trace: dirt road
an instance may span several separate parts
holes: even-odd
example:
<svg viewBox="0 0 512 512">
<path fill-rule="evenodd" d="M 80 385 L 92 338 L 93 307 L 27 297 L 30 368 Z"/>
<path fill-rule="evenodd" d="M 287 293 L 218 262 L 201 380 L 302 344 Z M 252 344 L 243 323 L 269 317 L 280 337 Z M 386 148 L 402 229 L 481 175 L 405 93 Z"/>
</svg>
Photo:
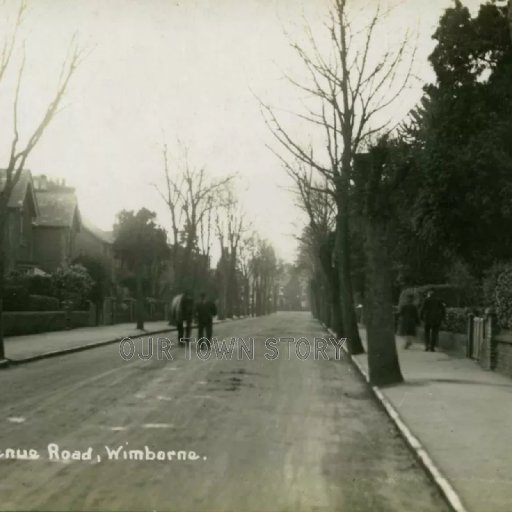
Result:
<svg viewBox="0 0 512 512">
<path fill-rule="evenodd" d="M 446 511 L 447 507 L 357 375 L 346 359 L 336 360 L 333 346 L 327 349 L 328 360 L 313 353 L 305 359 L 298 358 L 293 344 L 267 339 L 304 336 L 311 342 L 326 335 L 308 313 L 281 313 L 266 317 L 230 322 L 217 327 L 215 335 L 221 338 L 242 337 L 250 349 L 249 338 L 254 338 L 255 355 L 236 353 L 230 361 L 215 356 L 206 361 L 175 346 L 171 351 L 174 360 L 158 360 L 156 352 L 149 361 L 122 359 L 118 344 L 0 371 L 0 510 L 98 510 L 221 511 L 405 511 Z M 36 460 L 7 460 L 7 448 L 33 450 L 40 457 Z M 49 460 L 48 444 L 57 444 L 60 458 L 65 449 L 83 460 Z M 193 460 L 178 460 L 183 450 Z M 135 351 L 141 350 L 143 341 L 134 343 Z M 146 460 L 154 454 L 167 460 Z M 301 356 L 307 350 L 303 340 Z M 270 349 L 272 342 L 279 352 Z"/>
</svg>

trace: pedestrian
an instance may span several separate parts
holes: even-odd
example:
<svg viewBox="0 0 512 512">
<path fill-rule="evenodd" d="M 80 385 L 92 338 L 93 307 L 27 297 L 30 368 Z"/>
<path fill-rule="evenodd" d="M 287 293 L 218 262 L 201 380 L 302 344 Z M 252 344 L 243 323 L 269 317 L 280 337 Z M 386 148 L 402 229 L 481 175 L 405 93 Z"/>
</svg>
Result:
<svg viewBox="0 0 512 512">
<path fill-rule="evenodd" d="M 179 304 L 181 299 L 181 295 L 177 295 L 172 298 L 169 309 L 169 325 L 172 326 L 176 326 L 177 324 L 177 311 L 179 311 Z"/>
<path fill-rule="evenodd" d="M 174 298 L 171 304 L 171 322 L 177 327 L 178 335 L 178 340 L 180 344 L 186 343 L 185 341 L 190 339 L 192 324 L 194 308 L 192 296 L 187 289 L 185 292 L 175 297 Z"/>
<path fill-rule="evenodd" d="M 420 318 L 424 321 L 425 347 L 425 351 L 430 351 L 434 352 L 437 344 L 440 327 L 445 318 L 445 306 L 434 294 L 434 290 L 429 290 L 421 310 Z"/>
<path fill-rule="evenodd" d="M 204 292 L 200 294 L 200 301 L 197 305 L 196 309 L 196 313 L 198 325 L 198 343 L 202 343 L 205 339 L 208 346 L 210 348 L 213 331 L 213 317 L 217 315 L 217 309 L 213 301 L 206 298 L 206 294 Z"/>
<path fill-rule="evenodd" d="M 416 330 L 420 320 L 418 310 L 414 302 L 414 298 L 412 294 L 408 294 L 406 298 L 406 303 L 401 306 L 398 314 L 399 320 L 399 335 L 405 338 L 404 349 L 408 349 L 411 346 L 416 335 Z"/>
<path fill-rule="evenodd" d="M 181 326 L 182 336 L 180 340 L 183 338 L 183 342 L 187 342 L 190 341 L 193 320 L 194 312 L 194 301 L 192 295 L 190 291 L 186 290 L 183 295 L 181 303 L 182 327 Z"/>
</svg>

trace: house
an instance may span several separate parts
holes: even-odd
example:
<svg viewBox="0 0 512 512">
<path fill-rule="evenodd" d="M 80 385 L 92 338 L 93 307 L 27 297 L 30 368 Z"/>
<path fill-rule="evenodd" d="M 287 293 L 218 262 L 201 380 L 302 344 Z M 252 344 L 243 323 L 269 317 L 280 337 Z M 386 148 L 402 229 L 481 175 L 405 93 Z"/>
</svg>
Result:
<svg viewBox="0 0 512 512">
<path fill-rule="evenodd" d="M 8 214 L 6 240 L 5 241 L 6 269 L 11 270 L 15 268 L 22 269 L 35 269 L 34 241 L 33 230 L 33 222 L 38 214 L 38 208 L 37 201 L 35 196 L 34 187 L 30 171 L 26 170 L 22 170 L 19 180 L 13 189 L 8 204 Z M 0 191 L 4 188 L 7 174 L 5 170 L 0 170 Z"/>
<path fill-rule="evenodd" d="M 75 254 L 76 239 L 82 224 L 77 199 L 74 188 L 66 186 L 64 181 L 50 181 L 44 175 L 33 178 L 36 200 L 38 205 L 39 213 L 33 223 L 34 257 L 40 267 L 47 272 L 54 272 L 58 267 L 69 265 L 72 261 Z"/>
<path fill-rule="evenodd" d="M 114 235 L 112 231 L 105 231 L 100 229 L 86 219 L 82 219 L 81 229 L 77 234 L 75 242 L 73 258 L 78 258 L 86 256 L 101 262 L 106 270 L 110 282 L 114 281 L 115 262 L 113 248 Z"/>
</svg>

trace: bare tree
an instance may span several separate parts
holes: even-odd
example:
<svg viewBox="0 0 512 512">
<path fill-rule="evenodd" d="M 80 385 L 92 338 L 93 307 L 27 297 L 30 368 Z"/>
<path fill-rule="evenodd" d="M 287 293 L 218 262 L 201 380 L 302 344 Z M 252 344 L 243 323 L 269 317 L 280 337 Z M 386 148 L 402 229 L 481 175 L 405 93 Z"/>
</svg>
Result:
<svg viewBox="0 0 512 512">
<path fill-rule="evenodd" d="M 177 291 L 181 291 L 185 288 L 193 287 L 196 283 L 197 261 L 193 258 L 198 255 L 200 246 L 203 250 L 202 258 L 209 258 L 209 251 L 212 223 L 212 212 L 218 204 L 216 200 L 234 176 L 229 176 L 217 179 L 211 178 L 204 167 L 198 168 L 193 167 L 190 162 L 187 148 L 181 146 L 182 156 L 175 169 L 170 168 L 167 148 L 164 144 L 163 153 L 165 186 L 164 190 L 156 187 L 169 209 L 171 220 L 172 242 L 172 263 L 176 280 Z"/>
<path fill-rule="evenodd" d="M 242 279 L 242 284 L 243 292 L 242 290 L 243 303 L 242 310 L 244 315 L 251 315 L 254 313 L 252 308 L 253 304 L 251 300 L 252 295 L 251 280 L 251 261 L 252 257 L 255 252 L 256 240 L 256 233 L 248 231 L 240 240 L 239 255 L 239 262 Z"/>
<path fill-rule="evenodd" d="M 316 38 L 308 28 L 309 50 L 296 43 L 292 44 L 308 72 L 310 79 L 309 83 L 301 83 L 290 77 L 290 81 L 297 87 L 317 100 L 320 106 L 316 109 L 308 108 L 300 117 L 323 130 L 325 143 L 325 152 L 315 152 L 296 139 L 284 125 L 269 105 L 263 105 L 265 119 L 275 138 L 287 156 L 278 151 L 274 151 L 282 161 L 286 162 L 290 155 L 310 166 L 331 183 L 337 209 L 336 226 L 336 254 L 339 266 L 344 327 L 351 353 L 359 353 L 363 351 L 358 332 L 352 292 L 350 260 L 350 225 L 351 209 L 350 200 L 353 181 L 353 161 L 356 154 L 363 149 L 369 138 L 391 128 L 391 121 L 386 115 L 389 109 L 400 97 L 410 80 L 414 54 L 407 56 L 409 37 L 407 33 L 396 48 L 382 51 L 376 61 L 374 54 L 382 47 L 377 30 L 386 14 L 378 7 L 365 27 L 361 30 L 352 23 L 348 0 L 333 0 L 327 24 L 327 36 L 331 46 L 330 53 L 322 52 Z M 394 339 L 382 340 L 385 344 L 394 344 Z M 398 365 L 398 359 L 393 364 Z"/>
<path fill-rule="evenodd" d="M 202 217 L 199 227 L 199 239 L 200 249 L 202 253 L 206 258 L 208 262 L 210 261 L 211 247 L 212 242 L 213 226 L 213 215 L 214 207 L 213 198 L 209 198 L 210 203 L 208 207 L 206 215 Z"/>
<path fill-rule="evenodd" d="M 6 233 L 8 222 L 8 204 L 13 191 L 19 181 L 27 159 L 39 142 L 57 113 L 70 81 L 81 60 L 82 54 L 76 43 L 76 38 L 73 38 L 68 56 L 63 63 L 56 91 L 53 97 L 48 104 L 40 120 L 25 142 L 21 143 L 18 125 L 18 115 L 20 99 L 20 94 L 25 64 L 25 60 L 23 56 L 18 72 L 13 104 L 13 125 L 8 163 L 4 170 L 2 187 L 0 191 L 0 340 L 0 359 L 4 359 L 3 326 L 3 300 L 5 288 L 6 238 Z M 26 5 L 22 3 L 19 8 L 12 34 L 4 43 L 0 57 L 0 82 L 4 77 L 11 64 L 14 48 L 16 44 Z"/>
<path fill-rule="evenodd" d="M 242 237 L 247 230 L 247 226 L 245 220 L 246 216 L 242 209 L 240 204 L 236 199 L 232 190 L 227 188 L 221 207 L 216 211 L 216 220 L 217 234 L 220 245 L 221 255 L 219 263 L 218 271 L 220 294 L 220 309 L 223 315 L 230 318 L 239 310 L 239 304 L 240 298 L 237 274 L 239 266 L 239 248 Z"/>
<path fill-rule="evenodd" d="M 255 249 L 251 258 L 250 264 L 253 293 L 254 312 L 256 316 L 265 315 L 270 313 L 276 309 L 276 291 L 277 279 L 280 265 L 276 257 L 274 249 L 268 241 L 256 238 Z"/>
<path fill-rule="evenodd" d="M 342 311 L 340 297 L 340 277 L 337 264 L 333 257 L 334 249 L 336 218 L 336 207 L 329 183 L 325 178 L 315 181 L 314 172 L 311 168 L 307 169 L 303 163 L 297 162 L 295 167 L 290 167 L 286 170 L 295 182 L 298 199 L 298 205 L 308 214 L 309 224 L 300 238 L 301 243 L 307 248 L 310 255 L 314 262 L 312 269 L 320 277 L 322 291 L 326 293 L 325 307 L 320 308 L 320 316 L 327 326 L 333 329 L 339 337 L 343 335 Z"/>
</svg>

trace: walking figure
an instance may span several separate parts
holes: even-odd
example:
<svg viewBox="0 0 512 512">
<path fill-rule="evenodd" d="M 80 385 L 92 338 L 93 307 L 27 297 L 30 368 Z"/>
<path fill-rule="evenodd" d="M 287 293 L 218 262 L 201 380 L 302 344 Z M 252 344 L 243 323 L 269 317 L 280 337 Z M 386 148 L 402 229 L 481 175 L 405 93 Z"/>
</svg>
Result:
<svg viewBox="0 0 512 512">
<path fill-rule="evenodd" d="M 177 328 L 178 332 L 178 340 L 180 344 L 182 344 L 190 339 L 192 326 L 193 314 L 194 307 L 193 300 L 189 292 L 185 291 L 184 293 L 179 295 L 174 298 L 171 304 L 171 320 Z"/>
<path fill-rule="evenodd" d="M 198 326 L 198 335 L 197 339 L 198 343 L 203 343 L 205 339 L 208 346 L 210 348 L 213 331 L 213 317 L 217 315 L 217 309 L 213 301 L 206 299 L 206 293 L 200 293 L 200 301 L 196 307 L 196 311 Z"/>
<path fill-rule="evenodd" d="M 445 318 L 445 306 L 434 294 L 433 290 L 429 290 L 422 307 L 420 316 L 424 323 L 425 339 L 425 351 L 430 351 L 434 352 L 437 344 L 440 327 Z"/>
<path fill-rule="evenodd" d="M 407 302 L 399 308 L 399 335 L 405 337 L 405 342 L 404 349 L 408 349 L 412 344 L 413 340 L 416 335 L 416 330 L 420 320 L 418 310 L 413 301 L 414 297 L 410 293 L 407 297 Z"/>
</svg>

